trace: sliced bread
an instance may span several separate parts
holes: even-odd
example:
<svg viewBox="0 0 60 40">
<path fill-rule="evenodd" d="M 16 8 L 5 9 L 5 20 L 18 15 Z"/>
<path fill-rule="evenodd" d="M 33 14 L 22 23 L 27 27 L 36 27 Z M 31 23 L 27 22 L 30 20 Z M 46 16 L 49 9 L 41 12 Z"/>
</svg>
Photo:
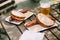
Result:
<svg viewBox="0 0 60 40">
<path fill-rule="evenodd" d="M 12 18 L 17 21 L 23 21 L 25 19 L 25 15 L 22 13 L 15 10 L 11 11 L 11 15 L 10 13 L 11 18 Z"/>
<path fill-rule="evenodd" d="M 54 23 L 55 22 L 48 17 L 41 13 L 39 14 L 37 14 L 36 19 L 39 24 L 45 27 L 48 27 L 53 25 Z"/>
</svg>

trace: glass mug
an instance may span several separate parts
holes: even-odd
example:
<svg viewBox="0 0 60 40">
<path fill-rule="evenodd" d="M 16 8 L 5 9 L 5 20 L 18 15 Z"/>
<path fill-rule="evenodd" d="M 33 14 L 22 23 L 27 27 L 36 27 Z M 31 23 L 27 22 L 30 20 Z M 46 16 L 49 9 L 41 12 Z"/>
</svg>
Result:
<svg viewBox="0 0 60 40">
<path fill-rule="evenodd" d="M 47 16 L 49 16 L 50 10 L 50 3 L 40 3 L 40 12 Z"/>
</svg>

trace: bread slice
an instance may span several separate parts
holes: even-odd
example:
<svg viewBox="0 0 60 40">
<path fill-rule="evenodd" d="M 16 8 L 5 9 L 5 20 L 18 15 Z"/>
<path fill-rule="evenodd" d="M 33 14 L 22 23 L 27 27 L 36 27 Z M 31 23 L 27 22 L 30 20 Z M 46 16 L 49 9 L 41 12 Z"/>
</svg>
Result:
<svg viewBox="0 0 60 40">
<path fill-rule="evenodd" d="M 36 18 L 38 23 L 45 27 L 48 27 L 53 25 L 54 23 L 55 22 L 48 17 L 41 13 L 39 14 L 37 14 Z"/>
<path fill-rule="evenodd" d="M 19 12 L 15 10 L 11 11 L 11 15 L 10 13 L 11 18 L 12 18 L 17 21 L 23 21 L 25 19 L 25 15 L 24 14 Z"/>
<path fill-rule="evenodd" d="M 18 11 L 15 10 L 11 11 L 11 14 L 17 17 L 23 17 L 24 18 L 25 17 L 23 13 L 22 13 Z"/>
</svg>

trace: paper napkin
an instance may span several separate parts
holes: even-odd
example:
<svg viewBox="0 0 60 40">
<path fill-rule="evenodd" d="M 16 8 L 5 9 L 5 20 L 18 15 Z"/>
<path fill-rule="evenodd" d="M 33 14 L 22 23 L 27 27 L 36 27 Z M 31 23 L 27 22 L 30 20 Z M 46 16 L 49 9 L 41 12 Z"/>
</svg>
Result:
<svg viewBox="0 0 60 40">
<path fill-rule="evenodd" d="M 19 39 L 20 40 L 43 40 L 44 34 L 45 33 L 35 32 L 26 30 L 21 36 Z"/>
</svg>

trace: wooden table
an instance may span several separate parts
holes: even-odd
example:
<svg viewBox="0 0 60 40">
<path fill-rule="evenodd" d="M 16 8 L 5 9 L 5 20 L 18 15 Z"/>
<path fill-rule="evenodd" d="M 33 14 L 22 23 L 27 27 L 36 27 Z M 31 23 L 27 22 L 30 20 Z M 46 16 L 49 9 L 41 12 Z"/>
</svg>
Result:
<svg viewBox="0 0 60 40">
<path fill-rule="evenodd" d="M 21 24 L 19 25 L 14 25 L 14 24 L 12 24 L 5 21 L 5 18 L 9 16 L 9 13 L 7 13 L 0 16 L 1 18 L 0 18 L 0 23 L 2 28 L 3 27 L 4 30 L 6 31 L 7 34 L 9 39 L 9 40 L 19 40 L 19 38 L 21 36 L 21 34 L 23 34 L 24 31 L 28 29 L 26 27 L 24 27 L 24 23 L 34 20 L 35 18 L 34 14 L 32 17 L 29 18 Z M 60 40 L 60 23 L 58 27 L 55 27 L 47 30 L 49 30 L 41 31 L 45 33 L 44 39 L 43 40 Z M 18 7 L 16 8 L 16 11 L 17 9 L 25 8 L 29 10 L 37 7 L 38 5 L 35 5 L 36 4 L 32 5 L 32 4 L 30 4 L 30 2 L 28 1 L 27 2 L 24 2 L 24 3 L 22 2 L 22 3 L 18 4 Z M 23 3 L 23 4 L 22 4 Z"/>
</svg>

